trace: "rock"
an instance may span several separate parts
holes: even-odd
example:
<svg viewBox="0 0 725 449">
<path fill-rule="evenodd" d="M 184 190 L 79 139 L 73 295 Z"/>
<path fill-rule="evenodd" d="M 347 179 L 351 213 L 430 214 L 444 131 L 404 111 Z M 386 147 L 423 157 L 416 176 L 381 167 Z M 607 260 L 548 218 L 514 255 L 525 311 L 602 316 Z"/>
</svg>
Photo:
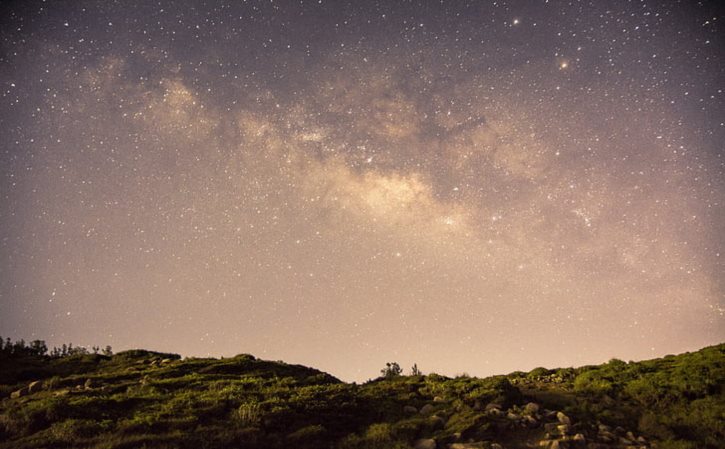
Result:
<svg viewBox="0 0 725 449">
<path fill-rule="evenodd" d="M 162 359 L 160 363 L 163 364 L 167 364 L 172 362 L 174 360 L 170 359 L 166 358 L 167 359 Z"/>
<path fill-rule="evenodd" d="M 433 439 L 420 439 L 414 442 L 414 449 L 436 449 L 436 441 Z"/>
<path fill-rule="evenodd" d="M 570 433 L 571 429 L 569 425 L 567 424 L 561 424 L 557 426 L 557 430 L 560 435 L 567 435 Z"/>
<path fill-rule="evenodd" d="M 631 431 L 627 431 L 625 437 L 626 435 L 626 438 L 632 441 L 635 441 L 636 439 L 636 437 L 634 435 Z"/>
<path fill-rule="evenodd" d="M 563 424 L 571 425 L 571 419 L 566 415 L 562 412 L 557 412 L 556 416 L 558 421 Z"/>
<path fill-rule="evenodd" d="M 598 437 L 601 441 L 609 443 L 609 442 L 613 442 L 616 438 L 616 436 L 610 432 L 608 431 L 600 431 L 598 435 Z"/>
<path fill-rule="evenodd" d="M 545 422 L 544 427 L 545 432 L 550 433 L 556 433 L 558 432 L 557 427 L 560 424 L 558 423 L 546 423 Z"/>
<path fill-rule="evenodd" d="M 634 442 L 628 439 L 629 438 L 620 437 L 619 440 L 619 444 L 626 445 L 632 445 L 633 443 Z"/>
<path fill-rule="evenodd" d="M 439 402 L 445 402 L 445 399 L 443 397 L 439 396 L 435 396 L 433 399 L 433 402 L 441 403 Z"/>
<path fill-rule="evenodd" d="M 502 408 L 503 407 L 499 404 L 495 403 L 490 403 L 486 405 L 485 410 L 486 412 L 490 411 L 494 409 L 496 409 L 500 411 Z"/>
<path fill-rule="evenodd" d="M 87 390 L 88 389 L 94 388 L 96 385 L 97 384 L 93 381 L 94 380 L 89 378 L 85 381 L 84 386 Z"/>
<path fill-rule="evenodd" d="M 428 419 L 432 428 L 436 429 L 440 429 L 444 427 L 445 426 L 445 422 L 441 417 L 437 416 L 433 416 Z"/>
<path fill-rule="evenodd" d="M 524 423 L 529 427 L 535 427 L 538 425 L 538 421 L 533 417 L 528 415 L 526 415 L 522 418 Z"/>
<path fill-rule="evenodd" d="M 418 411 L 416 407 L 408 405 L 407 405 L 403 407 L 403 412 L 407 414 L 416 414 Z"/>
<path fill-rule="evenodd" d="M 647 442 L 647 440 L 642 436 L 638 436 L 640 437 L 637 437 L 636 441 L 641 444 L 646 444 Z"/>
<path fill-rule="evenodd" d="M 69 395 L 70 394 L 70 390 L 68 389 L 63 389 L 61 390 L 55 391 L 53 394 L 53 396 L 57 397 Z"/>
<path fill-rule="evenodd" d="M 493 447 L 493 445 L 489 446 L 482 442 L 474 442 L 472 443 L 453 443 L 448 445 L 448 449 L 485 449 Z"/>
<path fill-rule="evenodd" d="M 599 424 L 598 426 L 598 430 L 601 431 L 611 432 L 611 428 L 608 426 L 603 424 Z"/>
<path fill-rule="evenodd" d="M 41 390 L 43 386 L 43 382 L 41 381 L 34 381 L 28 385 L 28 393 L 31 394 L 35 393 Z"/>
<path fill-rule="evenodd" d="M 425 404 L 420 410 L 420 414 L 427 415 L 431 414 L 434 410 L 434 406 L 430 404 Z"/>
<path fill-rule="evenodd" d="M 506 416 L 509 420 L 515 421 L 519 420 L 520 417 L 516 414 L 512 412 L 508 412 Z"/>
<path fill-rule="evenodd" d="M 25 387 L 11 393 L 10 397 L 14 399 L 14 398 L 18 398 L 26 396 L 29 392 L 27 387 Z"/>
<path fill-rule="evenodd" d="M 577 448 L 582 448 L 586 447 L 586 439 L 584 435 L 580 433 L 578 433 L 573 436 L 571 441 L 572 441 L 573 446 Z"/>
<path fill-rule="evenodd" d="M 503 414 L 503 413 L 500 409 L 494 408 L 493 408 L 486 412 L 487 415 L 494 417 L 502 416 Z"/>
<path fill-rule="evenodd" d="M 540 447 L 548 448 L 552 442 L 553 441 L 548 439 L 544 439 L 538 442 Z"/>
<path fill-rule="evenodd" d="M 533 415 L 537 413 L 538 413 L 540 408 L 538 404 L 531 402 L 529 402 L 524 406 L 523 413 L 527 415 Z"/>
</svg>

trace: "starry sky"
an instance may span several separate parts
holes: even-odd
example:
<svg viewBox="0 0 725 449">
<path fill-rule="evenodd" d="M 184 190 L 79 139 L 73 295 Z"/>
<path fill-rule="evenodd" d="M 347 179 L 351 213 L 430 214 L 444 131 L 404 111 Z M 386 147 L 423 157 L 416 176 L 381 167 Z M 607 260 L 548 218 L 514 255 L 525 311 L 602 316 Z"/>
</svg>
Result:
<svg viewBox="0 0 725 449">
<path fill-rule="evenodd" d="M 723 12 L 714 1 L 251 1 L 10 1 L 0 6 L 0 335 L 62 343 L 162 350 L 189 356 L 229 356 L 240 353 L 313 366 L 349 381 L 375 377 L 388 361 L 398 361 L 407 371 L 415 361 L 424 373 L 487 375 L 527 369 L 652 358 L 725 341 L 725 149 L 725 80 Z"/>
</svg>

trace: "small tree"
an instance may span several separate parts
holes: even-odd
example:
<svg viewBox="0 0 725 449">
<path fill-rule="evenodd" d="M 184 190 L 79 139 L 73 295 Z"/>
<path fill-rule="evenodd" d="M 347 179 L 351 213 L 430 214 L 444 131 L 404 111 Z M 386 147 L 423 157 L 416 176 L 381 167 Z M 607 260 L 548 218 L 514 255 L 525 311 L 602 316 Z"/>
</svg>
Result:
<svg viewBox="0 0 725 449">
<path fill-rule="evenodd" d="M 386 368 L 382 369 L 381 372 L 382 376 L 386 378 L 391 378 L 399 376 L 402 374 L 402 370 L 397 362 L 386 362 Z"/>
<path fill-rule="evenodd" d="M 113 348 L 109 345 L 108 345 L 102 350 L 103 355 L 107 356 L 111 356 L 113 354 L 112 349 Z"/>
<path fill-rule="evenodd" d="M 423 374 L 422 373 L 419 369 L 418 370 L 417 363 L 414 363 L 413 367 L 411 369 L 411 375 L 415 376 L 419 376 Z"/>
</svg>

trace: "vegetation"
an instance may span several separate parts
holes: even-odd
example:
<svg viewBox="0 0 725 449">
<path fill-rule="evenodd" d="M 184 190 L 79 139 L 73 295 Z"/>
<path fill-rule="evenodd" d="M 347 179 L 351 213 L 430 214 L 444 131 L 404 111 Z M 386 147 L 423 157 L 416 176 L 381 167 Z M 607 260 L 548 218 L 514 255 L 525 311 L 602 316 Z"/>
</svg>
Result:
<svg viewBox="0 0 725 449">
<path fill-rule="evenodd" d="M 361 385 L 349 384 L 310 367 L 260 360 L 248 354 L 223 359 L 181 358 L 177 355 L 139 350 L 114 353 L 99 351 L 48 351 L 44 343 L 4 343 L 0 351 L 0 448 L 228 448 L 409 448 L 416 447 L 458 448 L 579 447 L 599 447 L 719 448 L 725 440 L 725 344 L 685 354 L 636 363 L 613 360 L 603 365 L 549 370 L 544 368 L 481 379 L 464 376 L 450 378 L 434 374 L 422 375 L 415 365 L 414 375 L 405 376 L 397 363 L 388 363 L 379 378 Z"/>
</svg>

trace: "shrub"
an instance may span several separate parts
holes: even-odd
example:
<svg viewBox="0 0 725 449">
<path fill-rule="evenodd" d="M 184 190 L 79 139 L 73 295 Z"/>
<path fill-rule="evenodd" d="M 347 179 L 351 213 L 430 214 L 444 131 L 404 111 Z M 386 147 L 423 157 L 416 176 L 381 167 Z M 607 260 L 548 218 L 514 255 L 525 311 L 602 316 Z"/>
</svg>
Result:
<svg viewBox="0 0 725 449">
<path fill-rule="evenodd" d="M 261 418 L 261 408 L 259 403 L 255 402 L 247 402 L 240 405 L 236 411 L 235 416 L 236 420 L 244 427 L 253 427 L 257 426 L 260 422 Z"/>
</svg>

